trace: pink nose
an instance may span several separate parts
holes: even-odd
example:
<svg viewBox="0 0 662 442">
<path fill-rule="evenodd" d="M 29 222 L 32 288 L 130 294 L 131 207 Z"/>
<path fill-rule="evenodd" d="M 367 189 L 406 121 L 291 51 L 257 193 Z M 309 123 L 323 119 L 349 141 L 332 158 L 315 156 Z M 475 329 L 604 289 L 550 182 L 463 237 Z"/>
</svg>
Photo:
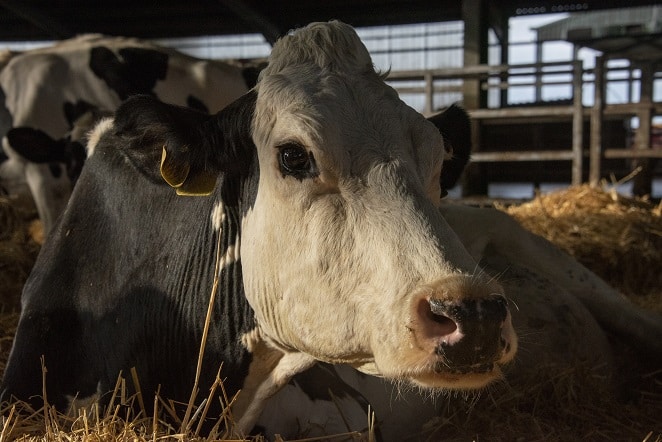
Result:
<svg viewBox="0 0 662 442">
<path fill-rule="evenodd" d="M 422 298 L 418 300 L 417 310 L 419 339 L 423 339 L 425 347 L 433 351 L 439 358 L 440 370 L 461 373 L 487 371 L 492 370 L 494 362 L 498 361 L 504 353 L 509 351 L 509 344 L 503 334 L 503 328 L 508 316 L 507 300 L 502 296 L 495 294 L 485 298 L 458 300 L 445 300 L 433 298 Z"/>
</svg>

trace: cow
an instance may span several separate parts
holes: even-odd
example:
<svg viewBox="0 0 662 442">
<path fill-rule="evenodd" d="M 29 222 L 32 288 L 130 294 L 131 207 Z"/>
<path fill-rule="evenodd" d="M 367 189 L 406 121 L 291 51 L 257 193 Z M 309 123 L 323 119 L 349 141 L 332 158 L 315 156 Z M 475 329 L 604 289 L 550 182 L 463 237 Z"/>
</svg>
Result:
<svg viewBox="0 0 662 442">
<path fill-rule="evenodd" d="M 100 396 L 112 389 L 118 374 L 136 366 L 142 390 L 181 400 L 190 393 L 199 341 L 215 276 L 218 281 L 201 378 L 208 386 L 222 362 L 228 392 L 243 391 L 234 407 L 240 431 L 251 430 L 266 400 L 296 375 L 317 362 L 346 363 L 365 372 L 433 388 L 477 389 L 501 377 L 501 367 L 513 358 L 518 344 L 503 291 L 498 282 L 475 273 L 475 264 L 437 212 L 444 144 L 440 130 L 403 103 L 373 68 L 367 51 L 351 26 L 334 23 L 314 24 L 283 39 L 276 45 L 257 86 L 214 116 L 163 102 L 145 95 L 128 98 L 87 148 L 89 156 L 69 204 L 44 245 L 23 293 L 20 324 L 3 381 L 5 397 L 29 398 L 41 392 L 41 355 L 48 369 L 47 398 L 63 410 L 73 398 Z M 180 196 L 203 193 L 214 195 L 193 199 Z"/>
<path fill-rule="evenodd" d="M 121 102 L 133 94 L 152 94 L 169 103 L 184 105 L 209 112 L 216 112 L 240 96 L 254 84 L 256 73 L 253 67 L 242 68 L 228 63 L 194 58 L 171 49 L 138 39 L 88 34 L 60 42 L 50 47 L 36 49 L 12 55 L 0 73 L 0 134 L 3 138 L 3 149 L 11 164 L 3 167 L 11 169 L 13 175 L 20 174 L 28 185 L 46 232 L 50 231 L 54 222 L 66 205 L 73 185 L 62 159 L 61 152 L 38 149 L 41 144 L 24 143 L 25 139 L 6 136 L 11 128 L 36 131 L 58 141 L 72 128 L 75 120 L 90 110 L 114 111 Z M 75 163 L 82 166 L 81 150 L 73 153 Z"/>
<path fill-rule="evenodd" d="M 374 68 L 365 47 L 351 27 L 337 21 L 311 24 L 277 41 L 256 87 L 213 116 L 144 96 L 130 97 L 90 135 L 87 160 L 67 208 L 45 243 L 23 292 L 21 318 L 2 383 L 2 397 L 38 401 L 42 391 L 42 360 L 46 367 L 45 391 L 48 401 L 64 411 L 76 400 L 107 401 L 119 374 L 135 369 L 143 397 L 154 393 L 186 403 L 194 386 L 206 392 L 220 370 L 229 396 L 241 390 L 232 407 L 238 434 L 261 428 L 269 435 L 280 433 L 272 413 L 294 397 L 330 412 L 329 400 L 360 414 L 367 403 L 375 407 L 384 439 L 399 440 L 396 431 L 415 431 L 423 418 L 437 411 L 428 398 L 447 390 L 475 391 L 540 361 L 559 359 L 569 365 L 579 358 L 608 371 L 611 358 L 609 344 L 597 320 L 575 295 L 542 275 L 529 262 L 506 264 L 496 259 L 479 266 L 491 243 L 465 226 L 481 226 L 481 222 L 454 218 L 460 237 L 445 219 L 460 211 L 442 211 L 440 196 L 456 171 L 454 159 L 466 160 L 468 117 L 456 108 L 429 121 L 403 103 Z M 545 331 L 522 354 L 512 322 Z M 661 337 L 659 323 L 652 320 L 641 325 L 652 337 Z M 577 274 L 577 288 L 593 282 L 589 271 Z M 194 382 L 202 337 L 206 335 L 198 383 Z M 360 416 L 345 421 L 355 429 L 365 427 Z M 406 407 L 408 413 L 389 412 L 389 404 Z M 386 387 L 386 380 L 393 380 L 401 395 Z M 312 394 L 310 376 L 322 383 Z M 507 277 L 487 273 L 491 267 Z"/>
</svg>

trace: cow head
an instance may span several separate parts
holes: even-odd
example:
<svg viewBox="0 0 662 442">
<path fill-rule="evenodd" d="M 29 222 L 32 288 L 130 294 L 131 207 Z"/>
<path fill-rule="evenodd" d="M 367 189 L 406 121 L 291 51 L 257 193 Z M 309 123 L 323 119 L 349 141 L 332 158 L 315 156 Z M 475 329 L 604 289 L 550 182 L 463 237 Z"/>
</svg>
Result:
<svg viewBox="0 0 662 442">
<path fill-rule="evenodd" d="M 466 143 L 453 134 L 468 128 L 467 115 L 454 107 L 448 117 L 433 119 L 432 123 L 404 104 L 373 68 L 369 54 L 352 28 L 339 22 L 312 24 L 278 41 L 255 89 L 213 117 L 164 104 L 146 96 L 129 99 L 117 112 L 114 131 L 131 162 L 154 180 L 164 180 L 181 194 L 203 194 L 215 191 L 218 199 L 240 206 L 243 217 L 240 250 L 246 298 L 254 309 L 264 341 L 286 353 L 302 353 L 321 361 L 350 364 L 366 372 L 430 387 L 479 388 L 500 376 L 500 366 L 513 358 L 517 343 L 502 287 L 482 273 L 438 211 L 446 156 L 444 137 L 457 149 Z"/>
<path fill-rule="evenodd" d="M 16 127 L 9 130 L 6 136 L 8 142 L 12 149 L 30 162 L 38 164 L 49 164 L 55 173 L 62 173 L 60 169 L 64 169 L 68 179 L 73 187 L 79 177 L 87 155 L 85 146 L 89 140 L 88 135 L 102 117 L 110 116 L 110 113 L 90 106 L 79 109 L 79 113 L 74 113 L 73 108 L 65 106 L 65 113 L 69 108 L 68 119 L 71 127 L 68 133 L 61 139 L 55 139 L 41 130 L 28 127 Z"/>
</svg>

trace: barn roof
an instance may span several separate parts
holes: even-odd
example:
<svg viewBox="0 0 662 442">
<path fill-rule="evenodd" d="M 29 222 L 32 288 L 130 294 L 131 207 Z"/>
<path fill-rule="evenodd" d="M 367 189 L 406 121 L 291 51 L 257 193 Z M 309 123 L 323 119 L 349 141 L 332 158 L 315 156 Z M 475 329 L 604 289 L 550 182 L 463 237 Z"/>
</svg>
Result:
<svg viewBox="0 0 662 442">
<path fill-rule="evenodd" d="M 193 36 L 262 33 L 268 41 L 272 41 L 289 30 L 311 22 L 339 19 L 356 26 L 370 26 L 462 20 L 462 3 L 468 0 L 199 0 L 0 0 L 0 41 L 28 41 L 62 39 L 83 33 L 100 33 L 148 38 L 187 37 Z M 562 0 L 553 1 L 531 0 L 470 0 L 482 8 L 481 12 L 499 20 L 512 16 L 556 12 L 566 12 L 655 4 L 655 0 L 584 0 L 580 1 Z"/>
<path fill-rule="evenodd" d="M 580 14 L 572 14 L 566 18 L 536 28 L 538 42 L 560 40 L 566 40 L 581 46 L 589 47 L 606 53 L 623 55 L 633 58 L 643 57 L 648 58 L 662 56 L 662 5 L 629 8 L 625 9 L 592 11 Z"/>
</svg>

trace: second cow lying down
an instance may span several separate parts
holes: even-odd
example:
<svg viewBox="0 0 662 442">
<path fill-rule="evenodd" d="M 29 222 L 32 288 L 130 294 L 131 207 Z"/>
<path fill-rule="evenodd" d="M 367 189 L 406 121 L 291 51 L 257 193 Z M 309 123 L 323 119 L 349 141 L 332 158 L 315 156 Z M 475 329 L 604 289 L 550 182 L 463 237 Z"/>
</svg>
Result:
<svg viewBox="0 0 662 442">
<path fill-rule="evenodd" d="M 504 366 L 513 361 L 511 374 L 544 360 L 570 364 L 582 359 L 609 372 L 610 350 L 597 320 L 607 320 L 615 332 L 630 333 L 629 325 L 604 315 L 612 307 L 641 327 L 630 334 L 648 348 L 659 350 L 662 334 L 659 319 L 642 314 L 609 291 L 604 309 L 591 298 L 604 289 L 595 276 L 544 242 L 536 242 L 512 224 L 500 222 L 523 249 L 514 257 L 491 253 L 495 239 L 481 215 L 462 208 L 438 209 L 443 180 L 453 181 L 445 152 L 466 147 L 466 116 L 454 110 L 431 123 L 403 103 L 373 68 L 369 55 L 351 27 L 338 22 L 311 24 L 278 42 L 256 88 L 216 115 L 209 116 L 142 96 L 130 99 L 118 109 L 113 123 L 102 125 L 68 207 L 44 245 L 24 292 L 22 316 L 3 382 L 3 398 L 28 399 L 41 393 L 41 355 L 48 369 L 46 384 L 49 401 L 65 410 L 75 398 L 106 401 L 118 375 L 136 367 L 144 395 L 160 390 L 162 396 L 187 402 L 195 376 L 197 355 L 211 298 L 211 321 L 203 363 L 200 390 L 206 392 L 221 365 L 229 394 L 242 390 L 233 409 L 241 433 L 257 426 L 272 435 L 318 423 L 310 412 L 320 408 L 304 385 L 311 372 L 323 397 L 337 385 L 351 398 L 336 426 L 327 414 L 325 432 L 341 431 L 345 415 L 355 410 L 360 417 L 348 420 L 355 430 L 365 428 L 367 402 L 373 402 L 383 438 L 393 440 L 416 431 L 435 407 L 421 399 L 392 398 L 379 377 L 434 390 L 481 388 L 502 377 Z M 518 342 L 512 324 L 542 324 L 541 340 L 516 356 Z M 496 279 L 477 265 L 491 254 L 485 265 L 507 276 Z M 572 287 L 558 286 L 543 277 L 554 278 Z M 318 361 L 342 366 L 315 366 Z M 553 322 L 563 317 L 562 330 Z"/>
</svg>

